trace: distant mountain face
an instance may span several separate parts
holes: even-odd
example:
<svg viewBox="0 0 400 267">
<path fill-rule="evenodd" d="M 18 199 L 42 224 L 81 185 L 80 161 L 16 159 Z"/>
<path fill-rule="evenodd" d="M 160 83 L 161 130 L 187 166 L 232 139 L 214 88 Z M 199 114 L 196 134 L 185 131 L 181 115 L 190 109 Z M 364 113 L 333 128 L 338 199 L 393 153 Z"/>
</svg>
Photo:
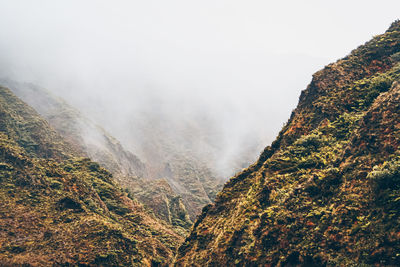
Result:
<svg viewBox="0 0 400 267">
<path fill-rule="evenodd" d="M 93 160 L 98 162 L 106 168 L 118 176 L 128 176 L 141 177 L 146 176 L 146 169 L 143 163 L 133 154 L 123 148 L 119 141 L 114 138 L 98 125 L 83 115 L 76 109 L 69 105 L 64 100 L 53 95 L 40 87 L 27 83 L 20 83 L 9 80 L 3 80 L 2 84 L 6 85 L 19 97 L 30 105 L 40 114 L 49 121 L 50 125 L 66 139 Z"/>
<path fill-rule="evenodd" d="M 27 265 L 41 266 L 56 265 L 101 265 L 105 266 L 128 265 L 147 265 L 171 262 L 176 249 L 182 238 L 171 227 L 148 214 L 141 204 L 131 198 L 116 185 L 110 173 L 89 159 L 80 157 L 83 153 L 59 135 L 31 108 L 19 99 L 8 88 L 0 87 L 0 245 L 0 266 Z"/>
<path fill-rule="evenodd" d="M 3 80 L 2 83 L 10 87 L 15 94 L 35 108 L 39 113 L 47 119 L 52 127 L 74 147 L 80 154 L 88 157 L 97 162 L 112 173 L 115 180 L 126 189 L 128 193 L 152 210 L 157 217 L 174 226 L 179 233 L 183 236 L 192 223 L 181 198 L 163 178 L 157 179 L 149 178 L 147 167 L 141 162 L 139 158 L 129 151 L 124 148 L 119 142 L 102 128 L 84 116 L 84 115 L 61 99 L 56 97 L 46 90 L 32 84 L 15 82 L 10 80 Z"/>
<path fill-rule="evenodd" d="M 141 155 L 141 160 L 102 128 L 64 101 L 41 88 L 32 84 L 15 82 L 10 80 L 3 80 L 2 83 L 7 85 L 21 98 L 37 110 L 40 114 L 46 118 L 54 129 L 76 147 L 80 151 L 112 172 L 117 181 L 132 192 L 136 198 L 154 211 L 156 216 L 169 222 L 178 220 L 178 225 L 188 228 L 204 206 L 212 202 L 218 190 L 222 188 L 223 180 L 211 171 L 212 157 L 206 163 L 203 158 L 196 157 L 190 142 L 182 140 L 178 143 L 175 137 L 179 134 L 160 131 L 159 123 L 163 123 L 163 117 L 151 117 L 141 114 L 143 124 L 139 125 L 131 124 L 131 128 L 140 128 L 141 136 L 131 136 L 132 140 L 128 143 L 136 143 Z M 178 206 L 186 208 L 185 209 L 174 212 L 168 204 L 180 198 Z M 197 129 L 189 127 L 183 135 L 190 136 L 198 136 Z M 188 212 L 190 219 L 177 215 L 176 213 L 182 214 Z"/>
<path fill-rule="evenodd" d="M 265 149 L 256 163 L 230 180 L 216 198 L 215 203 L 204 208 L 191 233 L 179 250 L 177 261 L 177 266 L 258 266 L 346 266 L 363 264 L 370 265 L 400 265 L 400 98 L 400 22 L 396 21 L 384 34 L 377 36 L 344 58 L 314 74 L 312 82 L 302 93 L 297 107 L 275 141 Z"/>
<path fill-rule="evenodd" d="M 228 176 L 221 175 L 231 175 L 249 165 L 253 156 L 258 154 L 257 146 L 243 145 L 242 153 L 225 159 L 218 159 L 219 150 L 229 145 L 224 143 L 223 136 L 218 131 L 214 121 L 207 116 L 181 115 L 181 117 L 171 118 L 166 107 L 166 113 L 163 109 L 156 111 L 142 112 L 128 118 L 123 131 L 121 138 L 128 147 L 135 151 L 142 161 L 146 164 L 150 177 L 165 178 L 176 193 L 182 196 L 183 201 L 193 221 L 205 205 L 212 202 Z M 240 152 L 235 147 L 232 151 Z"/>
<path fill-rule="evenodd" d="M 6 85 L 50 122 L 51 126 L 88 156 L 112 172 L 115 178 L 124 186 L 134 191 L 138 199 L 154 209 L 156 216 L 161 215 L 157 212 L 158 206 L 169 206 L 165 203 L 155 203 L 148 200 L 147 192 L 141 193 L 145 188 L 150 191 L 152 180 L 164 179 L 168 183 L 160 183 L 169 187 L 175 195 L 163 195 L 170 200 L 178 196 L 182 197 L 181 201 L 186 208 L 191 220 L 195 220 L 204 206 L 212 202 L 228 177 L 248 166 L 254 161 L 261 150 L 260 139 L 248 137 L 243 143 L 239 142 L 235 129 L 232 129 L 232 137 L 225 138 L 226 133 L 222 133 L 220 124 L 221 116 L 210 112 L 206 114 L 190 109 L 190 115 L 186 114 L 184 109 L 181 116 L 179 111 L 170 113 L 170 105 L 156 102 L 151 104 L 151 100 L 145 100 L 137 112 L 129 112 L 120 118 L 114 118 L 102 113 L 102 107 L 89 104 L 90 108 L 96 115 L 89 112 L 91 120 L 62 100 L 33 84 L 20 83 L 4 79 L 2 83 Z M 97 122 L 103 123 L 107 131 L 100 127 Z M 150 103 L 147 111 L 146 107 L 147 101 Z M 168 192 L 169 188 L 159 191 Z M 108 117 L 102 120 L 97 117 Z M 112 136 L 118 136 L 118 141 Z M 162 215 L 163 219 L 169 220 Z"/>
</svg>

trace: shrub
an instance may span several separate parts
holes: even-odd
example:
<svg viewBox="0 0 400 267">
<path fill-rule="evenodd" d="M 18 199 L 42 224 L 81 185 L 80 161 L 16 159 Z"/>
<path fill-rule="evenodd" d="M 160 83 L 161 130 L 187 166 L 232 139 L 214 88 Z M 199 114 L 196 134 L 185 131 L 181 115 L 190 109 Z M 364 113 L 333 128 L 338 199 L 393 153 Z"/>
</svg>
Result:
<svg viewBox="0 0 400 267">
<path fill-rule="evenodd" d="M 365 97 L 363 102 L 363 106 L 367 107 L 371 105 L 375 98 L 381 94 L 379 93 L 385 92 L 389 90 L 393 82 L 393 78 L 386 74 L 382 74 L 378 76 L 373 78 L 372 78 L 368 87 L 367 93 Z"/>
<path fill-rule="evenodd" d="M 94 185 L 96 191 L 99 195 L 102 200 L 107 199 L 105 198 L 111 199 L 115 197 L 115 188 L 110 184 L 101 181 L 100 180 L 98 184 L 93 184 L 93 187 Z"/>
<path fill-rule="evenodd" d="M 124 205 L 121 203 L 115 200 L 108 199 L 104 201 L 108 209 L 113 212 L 119 215 L 124 215 L 130 212 L 129 208 Z"/>
<path fill-rule="evenodd" d="M 398 53 L 393 54 L 390 58 L 394 61 L 396 62 L 400 62 L 400 52 L 396 52 Z"/>
<path fill-rule="evenodd" d="M 50 187 L 54 189 L 57 189 L 58 190 L 63 188 L 63 184 L 60 182 L 56 180 L 50 179 Z"/>
<path fill-rule="evenodd" d="M 335 137 L 340 139 L 347 138 L 352 132 L 357 125 L 357 123 L 359 120 L 359 116 L 357 116 L 351 113 L 343 113 L 331 124 L 334 128 L 334 135 Z"/>
<path fill-rule="evenodd" d="M 375 166 L 372 172 L 369 173 L 367 177 L 372 180 L 376 190 L 378 191 L 382 190 L 389 189 L 395 190 L 400 188 L 400 159 L 395 159 L 390 161 L 385 162 L 382 166 Z"/>
<path fill-rule="evenodd" d="M 83 211 L 81 204 L 76 200 L 70 197 L 64 197 L 57 202 L 57 207 L 61 210 L 69 209 L 79 212 Z"/>
<path fill-rule="evenodd" d="M 88 168 L 89 170 L 94 172 L 99 171 L 100 167 L 100 165 L 98 163 L 94 162 L 90 162 L 88 166 Z"/>
<path fill-rule="evenodd" d="M 322 140 L 321 136 L 318 134 L 312 134 L 304 136 L 303 136 L 298 139 L 294 144 L 294 145 L 298 146 L 312 149 L 316 149 L 320 147 L 322 144 L 323 143 Z"/>
<path fill-rule="evenodd" d="M 379 92 L 384 92 L 389 90 L 393 82 L 393 79 L 389 76 L 385 74 L 382 74 L 372 79 L 370 84 L 369 89 L 371 91 L 375 90 Z"/>
</svg>

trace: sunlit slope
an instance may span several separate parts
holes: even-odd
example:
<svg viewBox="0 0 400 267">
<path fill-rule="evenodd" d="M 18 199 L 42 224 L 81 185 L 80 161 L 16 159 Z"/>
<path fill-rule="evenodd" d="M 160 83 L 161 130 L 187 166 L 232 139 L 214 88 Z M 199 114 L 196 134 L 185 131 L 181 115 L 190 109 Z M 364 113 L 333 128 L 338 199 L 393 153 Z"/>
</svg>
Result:
<svg viewBox="0 0 400 267">
<path fill-rule="evenodd" d="M 206 207 L 197 221 L 191 234 L 179 250 L 177 265 L 200 266 L 266 265 L 345 266 L 356 264 L 400 265 L 400 179 L 400 66 L 400 22 L 396 21 L 385 34 L 377 36 L 344 58 L 314 74 L 312 82 L 302 93 L 297 107 L 273 144 L 265 149 L 256 163 L 229 181 L 216 199 L 215 204 Z"/>
<path fill-rule="evenodd" d="M 110 173 L 89 159 L 77 157 L 79 153 L 70 149 L 71 145 L 65 141 L 32 109 L 16 97 L 6 88 L 0 86 L 0 242 L 0 265 L 15 265 L 30 264 L 35 266 L 88 264 L 93 265 L 149 265 L 153 263 L 169 263 L 172 259 L 176 248 L 181 241 L 180 237 L 168 226 L 147 213 L 140 204 L 133 200 L 115 184 Z"/>
</svg>

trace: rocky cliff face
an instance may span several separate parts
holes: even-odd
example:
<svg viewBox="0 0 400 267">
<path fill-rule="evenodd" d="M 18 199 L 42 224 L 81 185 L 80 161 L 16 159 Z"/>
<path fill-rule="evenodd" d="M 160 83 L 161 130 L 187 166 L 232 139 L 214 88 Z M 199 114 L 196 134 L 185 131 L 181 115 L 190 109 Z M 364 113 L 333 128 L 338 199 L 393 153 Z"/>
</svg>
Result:
<svg viewBox="0 0 400 267">
<path fill-rule="evenodd" d="M 298 106 L 293 112 L 288 122 L 272 145 L 266 148 L 257 162 L 229 181 L 217 196 L 215 204 L 206 206 L 195 224 L 191 233 L 179 250 L 177 265 L 212 265 L 231 266 L 235 265 L 328 266 L 360 264 L 400 265 L 400 186 L 400 87 L 398 81 L 400 77 L 400 22 L 397 21 L 385 32 L 353 51 L 346 57 L 316 73 L 307 89 L 302 92 Z"/>
<path fill-rule="evenodd" d="M 117 186 L 110 173 L 89 159 L 80 157 L 82 152 L 66 141 L 49 126 L 35 111 L 20 100 L 8 88 L 0 87 L 0 266 L 27 265 L 39 266 L 60 265 L 115 265 L 148 265 L 162 263 L 166 264 L 172 261 L 176 248 L 182 239 L 171 227 L 161 222 L 147 212 L 137 201 L 133 200 Z"/>
</svg>

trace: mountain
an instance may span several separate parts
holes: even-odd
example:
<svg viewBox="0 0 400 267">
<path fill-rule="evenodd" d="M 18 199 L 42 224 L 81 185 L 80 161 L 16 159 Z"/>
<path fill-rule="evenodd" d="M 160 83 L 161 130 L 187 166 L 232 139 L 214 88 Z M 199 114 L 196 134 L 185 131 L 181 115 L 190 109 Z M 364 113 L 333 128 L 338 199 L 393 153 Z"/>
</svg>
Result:
<svg viewBox="0 0 400 267">
<path fill-rule="evenodd" d="M 75 145 L 62 138 L 37 112 L 19 99 L 7 88 L 0 86 L 0 265 L 5 266 L 93 265 L 112 266 L 120 265 L 135 266 L 166 264 L 171 263 L 177 247 L 183 239 L 172 228 L 147 212 L 140 203 L 133 199 L 117 185 L 111 174 L 97 163 L 83 157 L 84 153 Z"/>
<path fill-rule="evenodd" d="M 49 122 L 49 123 L 63 138 L 67 140 L 81 151 L 88 157 L 99 163 L 118 177 L 124 176 L 141 177 L 146 176 L 146 167 L 137 156 L 123 148 L 120 142 L 113 137 L 100 126 L 86 117 L 79 111 L 71 106 L 61 98 L 55 96 L 44 89 L 30 83 L 22 83 L 2 78 L 1 83 L 9 88 L 21 99 L 27 103 Z"/>
<path fill-rule="evenodd" d="M 208 127 L 200 124 L 198 120 L 187 121 L 182 118 L 171 118 L 162 111 L 140 112 L 129 117 L 125 127 L 126 136 L 123 139 L 128 147 L 135 148 L 140 158 L 146 164 L 150 177 L 157 178 L 165 178 L 175 193 L 182 196 L 182 200 L 190 216 L 191 220 L 195 220 L 200 213 L 202 208 L 213 201 L 217 193 L 222 187 L 224 181 L 222 177 L 218 175 L 213 167 L 213 163 L 212 150 L 217 148 L 209 144 L 204 139 L 210 138 L 211 133 L 207 132 Z M 198 150 L 202 150 L 201 154 Z"/>
<path fill-rule="evenodd" d="M 81 152 L 83 156 L 88 157 L 95 161 L 112 173 L 113 177 L 125 190 L 129 194 L 147 207 L 151 209 L 155 216 L 161 219 L 175 227 L 178 233 L 184 236 L 192 224 L 181 196 L 171 189 L 170 185 L 166 182 L 164 178 L 154 179 L 149 177 L 147 166 L 135 155 L 131 152 L 125 149 L 123 145 L 100 126 L 88 118 L 75 108 L 70 105 L 64 100 L 56 96 L 44 89 L 31 83 L 22 83 L 2 78 L 1 83 L 8 86 L 16 95 L 31 106 L 46 119 L 53 128 L 74 147 Z"/>
<path fill-rule="evenodd" d="M 206 206 L 196 222 L 190 235 L 179 249 L 176 265 L 183 266 L 311 266 L 400 265 L 400 75 L 400 21 L 395 21 L 386 32 L 354 50 L 349 55 L 314 74 L 311 83 L 301 94 L 298 105 L 272 145 L 265 148 L 257 162 L 231 179 L 217 196 L 214 204 Z"/>
<path fill-rule="evenodd" d="M 189 146 L 194 142 L 187 143 L 182 147 L 183 140 L 177 142 L 174 137 L 160 130 L 158 126 L 164 119 L 160 113 L 160 117 L 148 116 L 141 113 L 143 125 L 131 124 L 133 128 L 140 128 L 141 132 L 145 132 L 144 136 L 131 136 L 128 142 L 133 143 L 132 139 L 140 140 L 141 144 L 139 145 L 141 158 L 134 154 L 109 133 L 64 100 L 56 96 L 44 89 L 31 83 L 24 83 L 13 81 L 9 79 L 2 79 L 1 83 L 8 86 L 14 93 L 40 113 L 58 133 L 81 151 L 88 157 L 97 162 L 112 173 L 114 178 L 140 201 L 152 210 L 156 216 L 177 227 L 187 229 L 191 226 L 193 221 L 200 212 L 202 207 L 212 202 L 216 194 L 222 186 L 222 180 L 211 171 L 210 165 L 212 160 L 206 163 L 199 157 L 195 157 Z M 186 129 L 186 136 L 196 135 L 199 129 Z M 175 207 L 170 206 L 170 203 L 178 203 Z"/>
</svg>

